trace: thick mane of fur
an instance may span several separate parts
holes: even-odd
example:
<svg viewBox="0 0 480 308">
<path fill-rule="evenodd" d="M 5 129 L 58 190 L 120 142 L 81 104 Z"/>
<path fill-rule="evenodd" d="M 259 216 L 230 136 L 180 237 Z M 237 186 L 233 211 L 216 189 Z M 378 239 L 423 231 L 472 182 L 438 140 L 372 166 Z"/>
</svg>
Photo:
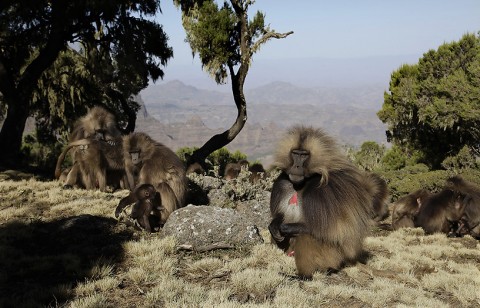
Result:
<svg viewBox="0 0 480 308">
<path fill-rule="evenodd" d="M 70 141 L 74 141 L 80 139 L 91 137 L 96 131 L 102 129 L 107 131 L 110 137 L 119 137 L 121 134 L 117 126 L 116 118 L 114 115 L 104 108 L 99 106 L 95 106 L 88 111 L 87 114 L 77 120 L 75 123 L 69 139 Z"/>
<path fill-rule="evenodd" d="M 322 183 L 328 182 L 329 171 L 347 169 L 352 168 L 352 164 L 344 154 L 333 138 L 326 134 L 323 130 L 310 127 L 300 126 L 295 126 L 289 130 L 278 146 L 273 165 L 284 171 L 293 163 L 290 154 L 291 150 L 298 149 L 306 150 L 310 152 L 310 157 L 308 163 L 310 174 L 318 174 L 322 175 Z"/>
<path fill-rule="evenodd" d="M 116 169 L 120 169 L 123 165 L 123 154 L 118 151 L 122 148 L 114 143 L 121 141 L 121 133 L 118 128 L 115 116 L 103 107 L 97 106 L 90 109 L 87 114 L 81 117 L 75 122 L 69 137 L 69 144 L 66 149 L 58 158 L 55 173 L 57 179 L 61 174 L 61 165 L 69 149 L 78 141 L 84 139 L 90 139 L 88 149 L 84 149 L 72 148 L 72 157 L 73 165 L 64 180 L 66 186 L 80 185 L 92 190 L 98 185 L 99 189 L 104 190 L 104 186 L 107 166 Z M 102 133 L 102 139 L 109 141 L 109 146 L 102 144 L 103 141 L 98 141 L 97 133 Z M 108 165 L 105 165 L 105 160 Z"/>
<path fill-rule="evenodd" d="M 319 186 L 315 180 L 310 181 L 305 189 L 311 190 L 311 193 L 305 196 L 303 204 L 305 213 L 310 213 L 304 217 L 308 225 L 316 227 L 312 234 L 318 239 L 327 238 L 329 241 L 343 245 L 345 241 L 362 241 L 371 226 L 370 211 L 371 213 L 371 195 L 369 195 L 359 178 L 359 174 L 350 172 L 346 173 L 339 171 L 332 171 L 328 185 Z M 313 186 L 317 188 L 310 188 Z"/>
<path fill-rule="evenodd" d="M 322 130 L 309 127 L 297 126 L 291 129 L 281 141 L 276 155 L 275 166 L 279 167 L 282 171 L 272 187 L 270 206 L 272 221 L 269 226 L 272 237 L 280 248 L 294 250 L 295 260 L 299 275 L 309 277 L 317 270 L 339 269 L 343 264 L 356 261 L 360 258 L 363 248 L 363 241 L 372 226 L 374 211 L 382 218 L 389 212 L 384 203 L 388 193 L 388 187 L 382 179 L 375 175 L 366 173 L 357 168 L 345 155 L 335 141 Z M 301 151 L 292 154 L 292 149 Z"/>
</svg>

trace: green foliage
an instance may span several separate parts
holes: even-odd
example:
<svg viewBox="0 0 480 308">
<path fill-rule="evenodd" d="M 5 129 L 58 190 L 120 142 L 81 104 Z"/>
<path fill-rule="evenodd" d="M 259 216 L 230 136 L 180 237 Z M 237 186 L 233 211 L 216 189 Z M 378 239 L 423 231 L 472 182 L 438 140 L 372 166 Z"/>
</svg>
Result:
<svg viewBox="0 0 480 308">
<path fill-rule="evenodd" d="M 425 165 L 414 166 L 416 167 L 405 168 L 400 170 L 380 172 L 379 173 L 387 182 L 388 184 L 391 200 L 394 201 L 400 197 L 422 188 L 435 192 L 440 190 L 444 185 L 447 178 L 453 174 L 443 170 L 431 171 L 425 172 Z"/>
<path fill-rule="evenodd" d="M 20 159 L 24 161 L 23 165 L 27 165 L 35 170 L 36 173 L 41 173 L 47 176 L 50 176 L 55 167 L 58 157 L 62 150 L 62 145 L 54 140 L 42 138 L 40 129 L 36 133 L 30 134 L 25 136 L 23 142 L 21 150 Z"/>
<path fill-rule="evenodd" d="M 214 166 L 218 168 L 218 174 L 222 175 L 226 165 L 229 163 L 233 163 L 237 162 L 241 160 L 247 160 L 247 155 L 237 150 L 234 152 L 230 152 L 227 148 L 223 147 L 211 153 L 207 158 L 207 170 L 205 171 L 213 170 Z M 182 147 L 175 152 L 181 160 L 187 163 L 188 159 L 198 148 L 196 147 Z"/>
<path fill-rule="evenodd" d="M 219 83 L 224 83 L 227 76 L 228 77 L 226 64 L 230 62 L 235 65 L 239 62 L 238 48 L 239 44 L 238 40 L 231 40 L 231 35 L 238 35 L 238 29 L 236 29 L 236 19 L 235 14 L 230 6 L 226 2 L 220 9 L 214 1 L 205 1 L 203 5 L 199 6 L 194 10 L 192 15 L 183 15 L 183 25 L 187 34 L 187 40 L 191 47 L 193 54 L 198 53 L 202 63 L 203 68 Z"/>
<path fill-rule="evenodd" d="M 460 172 L 454 172 L 443 170 L 428 171 L 426 166 L 419 164 L 420 165 L 413 166 L 399 170 L 380 172 L 379 174 L 387 181 L 391 198 L 394 201 L 403 196 L 421 188 L 426 189 L 432 192 L 438 192 L 443 188 L 447 179 L 452 176 L 459 174 L 466 180 L 476 184 L 480 186 L 480 170 L 476 169 L 464 169 Z"/>
<path fill-rule="evenodd" d="M 247 159 L 246 155 L 238 151 L 238 150 L 232 153 L 226 148 L 224 147 L 215 151 L 208 156 L 207 159 L 213 166 L 218 166 L 219 168 L 219 173 L 222 174 L 224 173 L 225 167 L 228 163 L 234 162 L 238 162 L 238 161 L 243 159 Z"/>
<path fill-rule="evenodd" d="M 249 65 L 251 56 L 260 48 L 261 44 L 256 44 L 259 38 L 270 31 L 269 27 L 265 25 L 265 17 L 263 13 L 257 11 L 252 20 L 247 20 L 243 30 L 241 19 L 244 13 L 246 14 L 250 1 L 238 1 L 238 8 L 245 12 L 235 11 L 231 4 L 225 1 L 221 7 L 214 0 L 198 1 L 184 1 L 176 0 L 175 4 L 182 7 L 182 20 L 187 36 L 186 40 L 190 45 L 193 55 L 198 54 L 200 58 L 203 68 L 213 77 L 217 83 L 224 83 L 228 75 L 230 69 L 238 65 L 242 62 L 242 57 L 248 61 L 242 64 Z M 260 43 L 267 42 L 265 40 Z"/>
<path fill-rule="evenodd" d="M 5 68 L 0 71 L 0 118 L 6 106 L 15 112 L 9 112 L 0 133 L 0 143 L 8 143 L 12 154 L 6 155 L 0 154 L 0 159 L 9 158 L 19 152 L 23 130 L 27 117 L 32 116 L 52 128 L 52 136 L 62 135 L 75 118 L 83 114 L 87 106 L 101 104 L 116 112 L 118 121 L 129 131 L 133 131 L 136 112 L 139 106 L 132 98 L 148 85 L 149 79 L 156 80 L 164 75 L 161 68 L 173 54 L 172 50 L 167 44 L 168 39 L 161 26 L 151 19 L 160 9 L 158 0 L 80 1 L 39 1 L 16 2 L 8 1 L 0 7 L 1 51 L 0 66 Z"/>
<path fill-rule="evenodd" d="M 243 153 L 238 150 L 234 151 L 236 152 L 231 153 L 230 158 L 231 156 L 231 160 L 238 162 L 238 161 L 243 160 L 247 160 L 247 155 Z"/>
<path fill-rule="evenodd" d="M 177 156 L 185 163 L 187 163 L 188 159 L 192 154 L 194 151 L 198 149 L 198 147 L 181 147 L 183 148 L 179 148 L 176 152 Z"/>
<path fill-rule="evenodd" d="M 453 156 L 449 156 L 442 162 L 442 166 L 447 170 L 452 170 L 450 171 L 458 172 L 463 169 L 474 168 L 476 164 L 476 161 L 474 156 L 471 152 L 468 146 L 464 146 L 458 153 L 457 155 Z"/>
<path fill-rule="evenodd" d="M 382 166 L 384 170 L 398 170 L 406 166 L 407 157 L 406 156 L 398 146 L 393 146 L 392 148 L 387 151 L 381 160 Z"/>
<path fill-rule="evenodd" d="M 457 42 L 443 44 L 436 50 L 431 50 L 424 54 L 416 65 L 403 65 L 396 71 L 392 73 L 389 90 L 384 96 L 384 105 L 378 113 L 379 119 L 388 124 L 387 136 L 389 140 L 406 151 L 410 149 L 417 149 L 425 159 L 425 163 L 434 168 L 439 168 L 442 162 L 446 157 L 459 152 L 466 145 L 476 151 L 480 149 L 478 141 L 480 137 L 480 66 L 480 37 L 473 34 L 466 34 Z"/>
<path fill-rule="evenodd" d="M 385 153 L 386 149 L 384 145 L 380 145 L 373 141 L 365 141 L 361 146 L 360 150 L 354 154 L 354 162 L 360 167 L 365 170 L 371 171 L 379 167 L 381 160 Z"/>
</svg>

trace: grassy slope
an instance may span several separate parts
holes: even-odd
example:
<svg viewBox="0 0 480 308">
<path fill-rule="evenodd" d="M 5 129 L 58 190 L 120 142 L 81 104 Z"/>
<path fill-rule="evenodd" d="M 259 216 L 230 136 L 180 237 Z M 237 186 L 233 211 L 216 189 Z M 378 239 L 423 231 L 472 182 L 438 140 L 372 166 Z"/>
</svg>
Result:
<svg viewBox="0 0 480 308">
<path fill-rule="evenodd" d="M 406 307 L 472 307 L 480 305 L 480 243 L 470 237 L 452 239 L 439 234 L 426 237 L 419 228 L 396 231 L 374 230 L 364 245 L 371 256 L 367 263 L 349 267 L 330 275 L 318 272 L 311 281 L 301 281 L 295 278 L 295 267 L 293 258 L 288 257 L 269 243 L 268 231 L 261 230 L 266 243 L 249 248 L 218 251 L 200 254 L 176 250 L 173 239 L 137 231 L 113 220 L 113 212 L 118 202 L 128 191 L 105 193 L 80 190 L 63 190 L 59 183 L 30 180 L 14 181 L 0 181 L 0 306 L 7 306 L 128 307 L 315 307 L 381 307 L 385 306 Z M 74 223 L 67 218 L 88 214 Z"/>
</svg>

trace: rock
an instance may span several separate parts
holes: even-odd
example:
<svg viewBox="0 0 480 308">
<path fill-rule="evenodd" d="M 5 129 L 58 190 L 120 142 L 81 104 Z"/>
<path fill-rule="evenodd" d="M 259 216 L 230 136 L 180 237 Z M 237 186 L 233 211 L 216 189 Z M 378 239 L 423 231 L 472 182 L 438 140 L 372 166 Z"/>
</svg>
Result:
<svg viewBox="0 0 480 308">
<path fill-rule="evenodd" d="M 172 213 L 161 231 L 166 236 L 171 235 L 175 237 L 178 246 L 189 250 L 204 251 L 219 248 L 234 248 L 263 242 L 258 229 L 255 224 L 233 209 L 223 208 L 212 206 L 187 206 Z"/>
<path fill-rule="evenodd" d="M 270 192 L 264 191 L 259 193 L 257 199 L 240 202 L 237 203 L 236 210 L 248 221 L 255 225 L 261 229 L 266 229 L 271 221 L 270 205 Z"/>
</svg>

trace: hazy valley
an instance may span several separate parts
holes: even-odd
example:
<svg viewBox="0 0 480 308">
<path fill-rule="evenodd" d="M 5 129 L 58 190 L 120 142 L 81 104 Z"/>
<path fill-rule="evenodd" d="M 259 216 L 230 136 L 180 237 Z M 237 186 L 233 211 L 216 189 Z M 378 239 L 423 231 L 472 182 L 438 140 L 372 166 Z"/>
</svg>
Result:
<svg viewBox="0 0 480 308">
<path fill-rule="evenodd" d="M 270 163 L 270 155 L 274 152 L 275 143 L 288 127 L 297 124 L 311 125 L 322 128 L 339 139 L 342 144 L 358 146 L 365 141 L 371 140 L 381 143 L 386 142 L 385 133 L 385 126 L 375 114 L 382 106 L 385 87 L 380 85 L 350 88 L 303 88 L 284 82 L 274 82 L 269 84 L 245 91 L 248 119 L 243 130 L 227 148 L 232 151 L 239 150 L 247 154 L 250 161 L 257 159 L 266 164 Z M 184 146 L 201 146 L 212 136 L 229 128 L 235 120 L 237 112 L 231 93 L 199 89 L 185 84 L 179 81 L 173 81 L 158 85 L 151 85 L 139 94 L 147 109 L 139 113 L 137 124 L 137 131 L 146 131 L 154 138 L 175 150 Z"/>
</svg>

